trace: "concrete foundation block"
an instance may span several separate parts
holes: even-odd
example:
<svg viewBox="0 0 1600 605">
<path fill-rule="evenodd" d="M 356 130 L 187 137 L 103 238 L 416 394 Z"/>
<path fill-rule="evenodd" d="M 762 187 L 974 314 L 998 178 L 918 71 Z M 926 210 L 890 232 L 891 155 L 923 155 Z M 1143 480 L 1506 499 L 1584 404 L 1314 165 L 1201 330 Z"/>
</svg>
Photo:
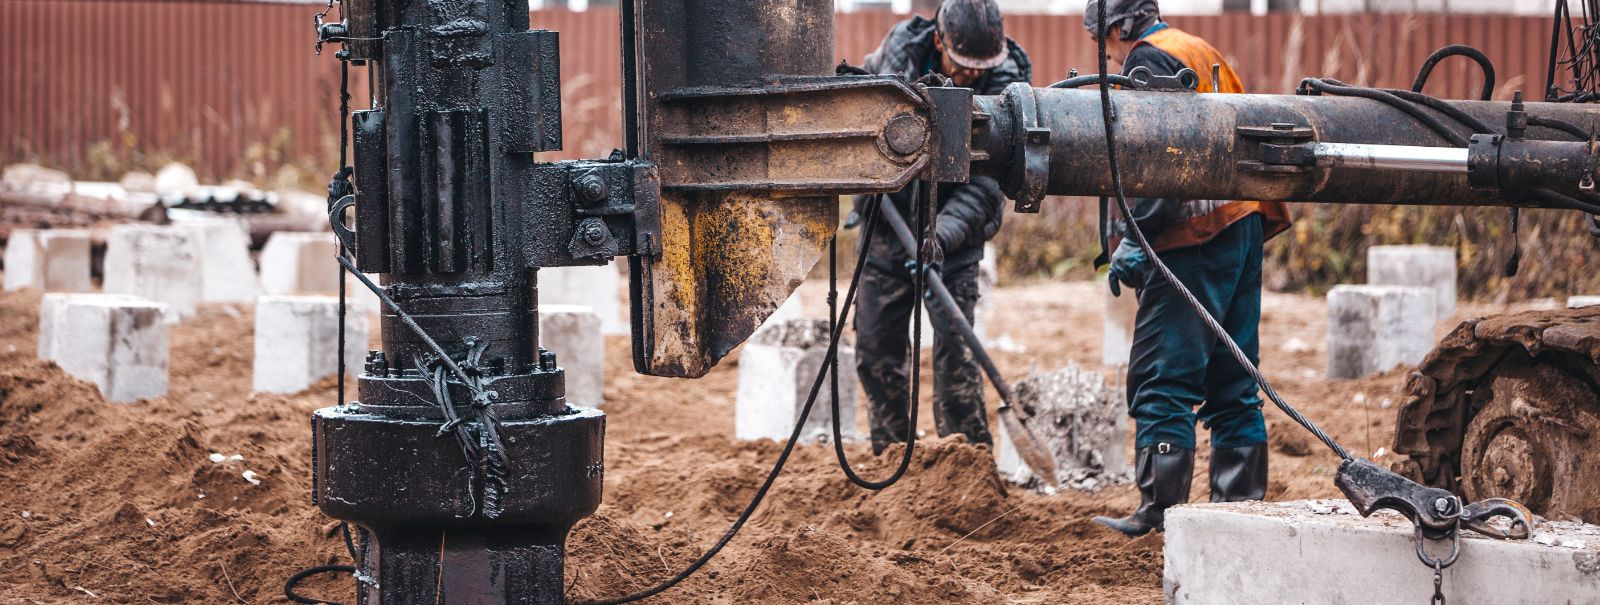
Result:
<svg viewBox="0 0 1600 605">
<path fill-rule="evenodd" d="M 739 356 L 739 377 L 736 399 L 736 438 L 741 440 L 764 439 L 784 440 L 791 434 L 817 374 L 823 365 L 829 341 L 827 320 L 787 320 L 761 329 L 745 343 Z M 843 434 L 848 438 L 856 436 L 856 380 L 854 351 L 841 343 L 838 357 L 840 394 L 840 417 Z M 805 420 L 801 439 L 810 440 L 832 438 L 831 394 L 829 384 L 825 382 L 809 416 Z"/>
<path fill-rule="evenodd" d="M 591 307 L 601 319 L 603 334 L 630 334 L 630 326 L 622 308 L 622 279 L 618 266 L 609 264 L 600 266 L 584 266 L 545 268 L 538 271 L 537 278 L 538 301 L 541 307 L 548 305 L 577 305 Z"/>
<path fill-rule="evenodd" d="M 1398 365 L 1419 363 L 1434 346 L 1435 308 L 1432 289 L 1412 287 L 1358 285 L 1338 285 L 1327 293 L 1327 378 L 1356 378 L 1388 370 Z"/>
<path fill-rule="evenodd" d="M 205 218 L 182 221 L 174 224 L 188 232 L 199 249 L 201 289 L 201 302 L 246 302 L 255 300 L 260 294 L 260 286 L 257 278 L 255 265 L 250 255 L 250 237 L 241 220 L 227 218 Z"/>
<path fill-rule="evenodd" d="M 1020 406 L 1035 411 L 1028 428 L 1053 452 L 1060 483 L 1073 487 L 1092 489 L 1105 484 L 1125 481 L 1131 475 L 1127 447 L 1127 410 L 1124 396 L 1099 374 L 1071 364 L 1055 372 L 1033 374 L 1013 384 L 1013 391 Z M 996 466 L 1003 476 L 1017 483 L 1029 483 L 1035 474 L 1017 454 L 1012 438 L 1002 421 L 997 428 Z"/>
<path fill-rule="evenodd" d="M 1170 509 L 1165 516 L 1164 585 L 1167 603 L 1195 605 L 1249 603 L 1331 603 L 1400 604 L 1428 602 L 1433 594 L 1432 569 L 1418 562 L 1411 524 L 1399 515 L 1385 511 L 1363 519 L 1344 500 L 1276 502 L 1257 502 L 1182 506 Z M 1463 530 L 1459 559 L 1443 571 L 1442 590 L 1448 602 L 1481 605 L 1544 603 L 1600 605 L 1600 527 L 1571 522 L 1537 523 L 1531 540 L 1494 540 Z M 1434 557 L 1448 555 L 1448 544 L 1437 543 L 1427 549 Z"/>
<path fill-rule="evenodd" d="M 1572 296 L 1567 298 L 1567 308 L 1572 309 L 1585 307 L 1589 306 L 1600 305 L 1600 296 Z"/>
<path fill-rule="evenodd" d="M 103 289 L 106 293 L 138 296 L 166 304 L 175 318 L 194 315 L 196 303 L 203 297 L 202 248 L 193 232 L 179 227 L 135 224 L 124 224 L 113 227 L 107 237 L 107 247 L 105 256 Z"/>
<path fill-rule="evenodd" d="M 338 291 L 341 269 L 336 260 L 337 244 L 332 232 L 280 232 L 272 233 L 259 255 L 261 292 L 267 295 L 334 293 Z"/>
<path fill-rule="evenodd" d="M 1131 288 L 1123 288 L 1122 296 L 1113 296 L 1108 288 L 1100 288 L 1103 300 L 1102 313 L 1103 330 L 1102 335 L 1102 364 L 1109 367 L 1126 366 L 1130 362 L 1133 334 L 1138 308 L 1137 296 Z"/>
<path fill-rule="evenodd" d="M 257 299 L 255 315 L 253 386 L 254 391 L 277 393 L 293 393 L 303 390 L 322 378 L 337 373 L 339 320 L 337 297 L 323 296 L 267 295 Z M 368 324 L 366 314 L 348 311 L 345 318 L 346 338 L 345 360 L 347 371 L 353 377 L 360 373 L 367 350 Z"/>
<path fill-rule="evenodd" d="M 69 374 L 95 384 L 105 398 L 112 402 L 127 402 L 166 394 L 168 379 L 169 337 L 164 304 L 128 295 L 51 293 L 41 301 L 38 357 L 53 361 Z"/>
<path fill-rule="evenodd" d="M 1428 288 L 1433 292 L 1436 318 L 1440 320 L 1449 318 L 1456 308 L 1456 288 L 1457 276 L 1456 253 L 1454 248 L 1448 247 L 1414 245 L 1370 246 L 1367 251 L 1367 284 L 1372 285 L 1390 285 Z"/>
<path fill-rule="evenodd" d="M 539 308 L 539 346 L 545 350 L 555 353 L 557 361 L 565 373 L 566 401 L 573 406 L 598 407 L 603 403 L 603 384 L 605 360 L 605 346 L 600 317 L 589 307 L 574 305 L 547 305 Z"/>
<path fill-rule="evenodd" d="M 11 231 L 5 248 L 3 286 L 5 290 L 32 288 L 56 292 L 87 292 L 92 290 L 91 273 L 90 233 L 85 230 L 48 230 L 17 229 Z"/>
</svg>

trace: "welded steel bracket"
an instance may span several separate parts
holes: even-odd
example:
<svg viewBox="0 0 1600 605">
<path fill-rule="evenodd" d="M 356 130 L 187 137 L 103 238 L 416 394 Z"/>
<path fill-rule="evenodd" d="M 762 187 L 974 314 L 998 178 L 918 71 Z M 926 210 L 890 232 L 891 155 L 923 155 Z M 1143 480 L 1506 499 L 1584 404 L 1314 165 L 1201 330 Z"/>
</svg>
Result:
<svg viewBox="0 0 1600 605">
<path fill-rule="evenodd" d="M 930 163 L 929 147 L 934 137 L 925 100 L 900 78 L 891 76 L 823 76 L 815 77 L 788 77 L 755 87 L 682 87 L 660 94 L 657 139 L 661 146 L 654 158 L 660 170 L 662 189 L 672 191 L 764 191 L 796 196 L 896 191 L 905 186 Z"/>
</svg>

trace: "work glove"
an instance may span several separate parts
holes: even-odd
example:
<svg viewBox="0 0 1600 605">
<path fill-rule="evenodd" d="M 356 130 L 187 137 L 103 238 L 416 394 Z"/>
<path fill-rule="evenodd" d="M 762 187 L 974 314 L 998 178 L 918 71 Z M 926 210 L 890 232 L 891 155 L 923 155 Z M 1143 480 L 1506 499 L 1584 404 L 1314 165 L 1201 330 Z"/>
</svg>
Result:
<svg viewBox="0 0 1600 605">
<path fill-rule="evenodd" d="M 1119 282 L 1140 291 L 1148 284 L 1152 263 L 1141 247 L 1130 237 L 1124 237 L 1110 258 L 1109 285 L 1114 296 L 1121 296 Z"/>
</svg>

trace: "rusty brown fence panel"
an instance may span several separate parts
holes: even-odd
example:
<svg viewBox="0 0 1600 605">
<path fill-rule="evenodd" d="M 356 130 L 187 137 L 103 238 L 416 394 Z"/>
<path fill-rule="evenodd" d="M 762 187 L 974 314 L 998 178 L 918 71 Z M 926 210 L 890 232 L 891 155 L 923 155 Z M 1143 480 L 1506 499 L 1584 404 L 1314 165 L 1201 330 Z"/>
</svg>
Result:
<svg viewBox="0 0 1600 605">
<path fill-rule="evenodd" d="M 337 146 L 338 61 L 312 53 L 311 15 L 320 7 L 304 4 L 151 0 L 0 0 L 0 162 L 36 160 L 82 175 L 101 178 L 172 159 L 191 163 L 204 177 L 270 179 L 284 165 L 319 172 L 331 167 Z M 1549 21 L 1544 18 L 1430 15 L 1254 16 L 1172 17 L 1173 24 L 1207 38 L 1220 48 L 1253 91 L 1289 92 L 1303 75 L 1328 76 L 1355 83 L 1407 88 L 1426 54 L 1447 43 L 1467 43 L 1479 47 L 1494 61 L 1499 75 L 1496 97 L 1506 98 L 1517 88 L 1538 99 L 1544 86 Z M 612 9 L 583 12 L 533 12 L 533 26 L 561 31 L 565 149 L 550 158 L 599 157 L 620 144 L 620 66 L 617 13 Z M 1007 18 L 1007 31 L 1030 52 L 1038 85 L 1064 78 L 1072 67 L 1086 73 L 1095 70 L 1094 48 L 1081 28 L 1081 16 L 1014 15 Z M 900 17 L 883 13 L 849 13 L 836 16 L 837 56 L 858 64 Z M 1481 82 L 1470 62 L 1454 58 L 1438 68 L 1427 91 L 1453 99 L 1477 96 Z M 354 108 L 366 107 L 366 81 L 353 71 Z"/>
</svg>

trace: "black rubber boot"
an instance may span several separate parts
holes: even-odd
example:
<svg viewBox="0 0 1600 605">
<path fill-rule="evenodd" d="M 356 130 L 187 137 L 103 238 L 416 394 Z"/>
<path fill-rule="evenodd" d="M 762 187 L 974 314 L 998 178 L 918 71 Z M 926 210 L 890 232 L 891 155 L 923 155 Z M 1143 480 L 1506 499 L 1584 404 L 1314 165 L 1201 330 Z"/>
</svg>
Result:
<svg viewBox="0 0 1600 605">
<path fill-rule="evenodd" d="M 1212 450 L 1209 470 L 1211 493 L 1210 502 L 1230 502 L 1265 499 L 1268 473 L 1268 452 L 1266 443 Z"/>
<path fill-rule="evenodd" d="M 1170 506 L 1187 503 L 1190 489 L 1194 460 L 1194 450 L 1179 448 L 1167 443 L 1160 443 L 1151 447 L 1137 448 L 1136 453 L 1136 468 L 1137 482 L 1141 496 L 1141 505 L 1130 516 L 1119 518 L 1096 516 L 1094 521 L 1132 537 L 1137 537 L 1162 528 L 1165 510 Z"/>
</svg>

